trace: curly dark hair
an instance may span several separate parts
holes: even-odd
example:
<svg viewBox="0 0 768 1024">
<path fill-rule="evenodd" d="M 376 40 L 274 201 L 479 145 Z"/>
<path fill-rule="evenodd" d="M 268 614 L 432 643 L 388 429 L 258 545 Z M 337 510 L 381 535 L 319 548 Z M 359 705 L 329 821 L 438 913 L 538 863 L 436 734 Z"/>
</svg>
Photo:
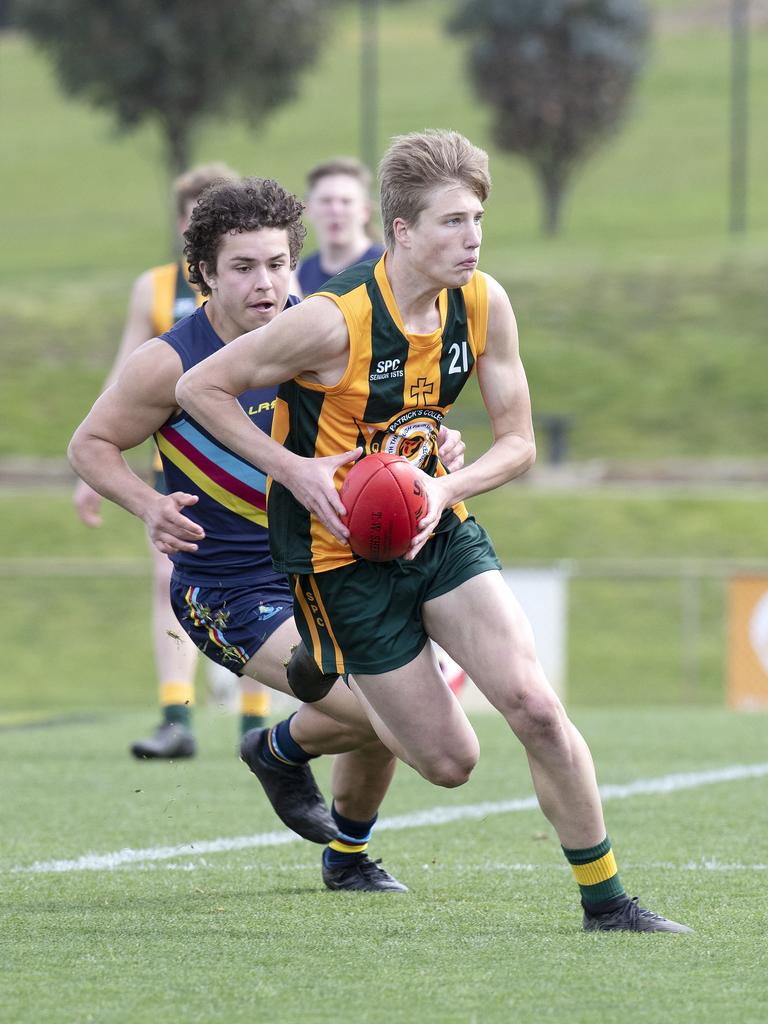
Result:
<svg viewBox="0 0 768 1024">
<path fill-rule="evenodd" d="M 211 291 L 201 273 L 200 264 L 205 263 L 208 268 L 215 268 L 222 239 L 226 234 L 248 232 L 269 228 L 286 229 L 288 234 L 291 270 L 296 267 L 307 230 L 301 220 L 303 205 L 296 196 L 288 192 L 274 180 L 251 177 L 237 181 L 219 180 L 204 191 L 194 208 L 188 228 L 184 233 L 184 253 L 189 266 L 189 279 L 206 297 Z"/>
</svg>

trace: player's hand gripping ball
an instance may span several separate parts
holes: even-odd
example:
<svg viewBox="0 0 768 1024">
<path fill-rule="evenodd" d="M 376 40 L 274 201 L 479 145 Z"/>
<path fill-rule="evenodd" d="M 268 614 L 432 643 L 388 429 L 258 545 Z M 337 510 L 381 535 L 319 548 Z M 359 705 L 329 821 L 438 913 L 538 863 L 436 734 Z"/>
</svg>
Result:
<svg viewBox="0 0 768 1024">
<path fill-rule="evenodd" d="M 341 488 L 340 496 L 347 512 L 341 519 L 350 531 L 349 544 L 353 551 L 364 559 L 381 562 L 401 557 L 407 552 L 412 539 L 418 531 L 419 522 L 427 512 L 427 499 L 417 470 L 404 457 L 381 453 L 374 453 L 359 460 L 349 472 Z"/>
</svg>

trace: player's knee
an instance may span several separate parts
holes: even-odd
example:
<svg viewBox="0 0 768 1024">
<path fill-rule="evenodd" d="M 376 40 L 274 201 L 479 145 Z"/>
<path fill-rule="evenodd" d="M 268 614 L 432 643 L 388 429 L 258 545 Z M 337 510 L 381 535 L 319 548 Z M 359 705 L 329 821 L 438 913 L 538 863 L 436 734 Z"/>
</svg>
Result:
<svg viewBox="0 0 768 1024">
<path fill-rule="evenodd" d="M 561 709 L 560 702 L 547 680 L 533 651 L 529 656 L 517 656 L 510 666 L 509 685 L 493 700 L 497 708 L 511 723 L 516 720 L 544 728 L 558 717 Z"/>
<path fill-rule="evenodd" d="M 324 698 L 329 692 L 338 678 L 337 674 L 324 674 L 311 657 L 302 641 L 294 650 L 286 668 L 288 684 L 297 698 L 306 703 L 314 703 Z"/>
<path fill-rule="evenodd" d="M 457 788 L 468 781 L 474 766 L 452 762 L 442 762 L 429 767 L 426 777 L 431 784 L 444 788 Z"/>
<path fill-rule="evenodd" d="M 512 719 L 513 728 L 521 740 L 554 741 L 562 734 L 564 712 L 561 704 L 554 692 L 548 689 L 538 688 L 522 694 Z"/>
<path fill-rule="evenodd" d="M 456 788 L 466 783 L 469 779 L 479 757 L 479 750 L 469 748 L 462 752 L 436 758 L 423 768 L 421 773 L 432 784 L 445 788 Z"/>
</svg>

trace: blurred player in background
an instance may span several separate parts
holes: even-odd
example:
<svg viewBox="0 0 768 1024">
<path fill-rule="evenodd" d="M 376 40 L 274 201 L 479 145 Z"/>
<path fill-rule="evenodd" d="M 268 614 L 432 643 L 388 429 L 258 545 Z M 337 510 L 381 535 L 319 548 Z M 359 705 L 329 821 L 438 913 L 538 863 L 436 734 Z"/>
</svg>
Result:
<svg viewBox="0 0 768 1024">
<path fill-rule="evenodd" d="M 114 387 L 102 395 L 71 441 L 70 457 L 75 470 L 100 492 L 145 520 L 153 543 L 173 557 L 172 604 L 179 622 L 208 657 L 281 690 L 301 694 L 302 673 L 316 680 L 320 672 L 302 648 L 291 614 L 292 597 L 285 577 L 271 566 L 266 515 L 266 479 L 261 472 L 226 449 L 176 407 L 175 387 L 184 370 L 225 347 L 236 335 L 272 321 L 284 307 L 298 302 L 287 290 L 304 235 L 301 204 L 274 182 L 247 179 L 213 185 L 196 205 L 186 235 L 191 277 L 208 300 L 202 308 L 141 348 L 124 363 Z M 326 696 L 270 729 L 252 730 L 243 740 L 241 756 L 261 782 L 281 819 L 308 839 L 331 842 L 323 857 L 323 878 L 328 888 L 373 891 L 403 891 L 405 887 L 366 856 L 368 840 L 394 769 L 394 758 L 375 735 L 361 706 L 333 671 L 321 680 Z M 121 454 L 155 433 L 170 494 L 157 494 L 131 471 Z M 315 787 L 307 764 L 314 755 L 346 751 L 334 764 L 332 818 Z M 270 429 L 276 392 L 274 387 L 241 394 L 241 414 Z M 446 432 L 441 450 L 449 464 L 462 465 L 463 444 L 454 432 Z"/>
<path fill-rule="evenodd" d="M 463 500 L 500 486 L 524 472 L 535 459 L 529 391 L 519 352 L 516 322 L 507 294 L 495 280 L 477 270 L 484 202 L 491 190 L 487 155 L 456 132 L 430 131 L 396 138 L 381 162 L 381 207 L 388 252 L 375 265 L 361 264 L 327 283 L 324 290 L 256 332 L 245 335 L 185 374 L 176 390 L 181 406 L 232 449 L 265 469 L 272 478 L 269 501 L 273 561 L 293 581 L 295 624 L 322 671 L 343 671 L 386 745 L 432 783 L 452 788 L 467 781 L 479 757 L 479 742 L 462 708 L 441 677 L 428 637 L 438 641 L 500 712 L 525 748 L 540 807 L 555 829 L 580 890 L 584 929 L 683 933 L 691 930 L 640 906 L 624 890 L 606 831 L 591 753 L 543 674 L 527 619 L 502 579 L 498 560 L 487 534 L 468 512 Z M 351 464 L 365 451 L 408 452 L 420 469 L 429 508 L 405 558 L 384 564 L 353 557 L 337 485 Z M 494 443 L 477 461 L 449 475 L 437 456 L 437 430 L 475 368 Z M 242 415 L 236 396 L 247 388 L 266 387 L 281 381 L 272 439 Z"/>
<path fill-rule="evenodd" d="M 313 226 L 319 249 L 301 261 L 297 269 L 294 287 L 298 294 L 306 296 L 322 287 L 328 279 L 359 262 L 380 257 L 384 247 L 374 239 L 371 226 L 373 206 L 370 195 L 371 173 L 363 163 L 353 157 L 339 157 L 314 166 L 308 173 L 306 180 L 306 217 Z"/>
<path fill-rule="evenodd" d="M 153 578 L 152 611 L 152 630 L 162 721 L 152 735 L 133 744 L 131 750 L 137 758 L 177 758 L 194 756 L 197 743 L 192 730 L 192 708 L 195 701 L 194 678 L 198 655 L 197 649 L 180 628 L 168 600 L 172 563 L 151 543 Z M 180 258 L 175 262 L 152 268 L 139 276 L 133 286 L 126 323 L 119 348 L 105 384 L 105 390 L 115 382 L 126 359 L 144 342 L 169 330 L 174 324 L 194 311 L 204 301 L 200 291 L 190 283 L 186 263 Z M 192 168 L 173 182 L 173 195 L 180 243 L 197 199 L 215 180 L 237 180 L 239 176 L 222 162 Z M 245 679 L 240 688 L 241 732 L 263 725 L 269 712 L 269 691 L 255 680 Z M 74 500 L 79 517 L 88 526 L 99 527 L 102 496 L 82 480 L 75 485 Z M 209 663 L 214 694 L 219 690 L 229 674 Z M 154 485 L 160 493 L 166 492 L 159 454 L 155 452 Z"/>
</svg>

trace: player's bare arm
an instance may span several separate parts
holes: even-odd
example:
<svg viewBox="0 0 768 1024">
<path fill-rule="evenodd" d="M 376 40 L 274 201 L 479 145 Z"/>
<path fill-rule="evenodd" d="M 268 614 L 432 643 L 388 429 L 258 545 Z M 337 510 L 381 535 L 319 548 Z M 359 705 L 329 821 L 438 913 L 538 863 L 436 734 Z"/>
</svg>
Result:
<svg viewBox="0 0 768 1024">
<path fill-rule="evenodd" d="M 153 290 L 151 272 L 146 272 L 137 278 L 133 285 L 125 324 L 119 347 L 105 381 L 102 391 L 107 390 L 117 379 L 121 368 L 132 353 L 153 336 L 152 306 Z M 81 478 L 76 485 L 73 499 L 78 516 L 85 525 L 93 527 L 101 526 L 100 510 L 102 495 Z"/>
<path fill-rule="evenodd" d="M 338 383 L 346 371 L 349 349 L 348 331 L 343 316 L 331 300 L 317 296 L 283 312 L 270 323 L 235 340 L 184 374 L 176 389 L 176 400 L 184 409 L 228 447 L 287 487 L 302 504 L 317 516 L 338 540 L 345 543 L 349 533 L 339 517 L 345 512 L 334 483 L 336 469 L 360 456 L 360 448 L 326 458 L 303 458 L 290 452 L 254 425 L 237 401 L 236 396 L 251 388 L 274 386 L 295 377 L 330 387 Z"/>
<path fill-rule="evenodd" d="M 204 537 L 201 528 L 184 516 L 179 509 L 197 502 L 196 496 L 180 494 L 161 495 L 131 470 L 122 453 L 144 442 L 166 421 L 176 408 L 174 395 L 175 385 L 181 373 L 181 363 L 177 354 L 162 341 L 153 338 L 127 359 L 115 383 L 101 395 L 84 421 L 76 430 L 68 449 L 69 460 L 77 474 L 95 490 L 145 521 L 154 545 L 164 553 L 179 550 L 196 550 L 196 542 Z"/>
<path fill-rule="evenodd" d="M 490 418 L 494 440 L 489 450 L 473 463 L 447 476 L 434 479 L 426 476 L 424 481 L 428 500 L 428 511 L 406 557 L 413 558 L 429 537 L 446 507 L 473 496 L 493 489 L 522 474 L 532 465 L 535 459 L 535 447 L 528 384 L 520 357 L 516 322 L 511 305 L 504 289 L 493 278 L 488 278 L 489 300 L 488 328 L 485 351 L 477 360 L 477 372 L 482 397 Z"/>
</svg>

